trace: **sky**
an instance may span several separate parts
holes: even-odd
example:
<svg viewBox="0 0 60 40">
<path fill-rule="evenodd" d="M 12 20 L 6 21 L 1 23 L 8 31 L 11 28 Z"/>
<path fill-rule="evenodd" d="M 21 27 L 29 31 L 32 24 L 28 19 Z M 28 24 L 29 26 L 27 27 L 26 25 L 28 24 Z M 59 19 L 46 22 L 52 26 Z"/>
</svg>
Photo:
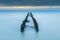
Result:
<svg viewBox="0 0 60 40">
<path fill-rule="evenodd" d="M 60 6 L 60 0 L 0 0 L 0 6 Z"/>
</svg>

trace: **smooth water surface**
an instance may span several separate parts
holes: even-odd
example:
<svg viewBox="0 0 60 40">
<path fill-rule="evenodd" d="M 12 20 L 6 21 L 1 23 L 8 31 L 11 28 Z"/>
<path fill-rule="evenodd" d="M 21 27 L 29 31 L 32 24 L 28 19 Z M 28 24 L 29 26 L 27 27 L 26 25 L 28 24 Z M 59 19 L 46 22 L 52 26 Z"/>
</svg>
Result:
<svg viewBox="0 0 60 40">
<path fill-rule="evenodd" d="M 9 10 L 0 10 L 0 40 L 60 40 L 60 11 L 59 13 L 60 9 L 44 9 L 42 10 L 32 10 L 34 11 L 30 10 L 31 11 L 22 10 L 16 11 L 18 10 L 13 10 L 11 11 L 12 10 L 7 11 Z M 32 12 L 33 15 L 35 19 L 36 19 L 39 26 L 39 32 L 34 31 L 36 30 L 32 30 L 30 29 L 24 31 L 26 32 L 22 33 L 20 32 L 20 28 L 22 23 L 26 16 L 28 12 Z M 32 25 L 31 23 L 30 25 Z M 44 10 L 45 10 L 45 11 L 44 12 Z"/>
</svg>

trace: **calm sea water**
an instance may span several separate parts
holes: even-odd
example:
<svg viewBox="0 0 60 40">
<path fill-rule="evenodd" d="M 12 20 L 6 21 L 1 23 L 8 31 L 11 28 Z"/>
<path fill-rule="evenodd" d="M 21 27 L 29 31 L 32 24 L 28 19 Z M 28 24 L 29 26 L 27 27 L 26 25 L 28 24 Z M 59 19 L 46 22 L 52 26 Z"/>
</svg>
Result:
<svg viewBox="0 0 60 40">
<path fill-rule="evenodd" d="M 60 40 L 60 9 L 45 9 L 41 10 L 28 10 L 30 11 L 26 10 L 0 10 L 0 40 Z M 22 23 L 26 16 L 28 12 L 32 12 L 33 15 L 35 19 L 36 19 L 39 26 L 39 32 L 36 32 L 35 30 L 31 30 L 29 28 L 26 32 L 26 29 L 24 33 L 21 33 L 20 31 L 21 23 Z M 30 25 L 32 25 L 31 23 Z"/>
</svg>

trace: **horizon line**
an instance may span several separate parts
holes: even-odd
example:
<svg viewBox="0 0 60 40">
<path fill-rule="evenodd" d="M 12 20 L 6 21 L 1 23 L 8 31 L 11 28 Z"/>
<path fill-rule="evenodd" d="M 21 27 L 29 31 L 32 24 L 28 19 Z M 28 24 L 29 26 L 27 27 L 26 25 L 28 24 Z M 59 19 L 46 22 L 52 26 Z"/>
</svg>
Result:
<svg viewBox="0 0 60 40">
<path fill-rule="evenodd" d="M 0 9 L 43 9 L 54 8 L 60 8 L 60 6 L 0 6 Z"/>
</svg>

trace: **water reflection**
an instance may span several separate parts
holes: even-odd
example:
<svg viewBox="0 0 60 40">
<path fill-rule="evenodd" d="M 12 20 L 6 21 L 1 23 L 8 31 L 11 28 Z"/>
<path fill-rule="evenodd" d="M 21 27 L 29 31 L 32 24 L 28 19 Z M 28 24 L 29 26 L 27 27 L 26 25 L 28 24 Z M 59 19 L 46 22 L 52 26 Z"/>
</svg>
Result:
<svg viewBox="0 0 60 40">
<path fill-rule="evenodd" d="M 21 32 L 21 40 L 39 40 L 39 32 L 33 31 L 24 31 L 26 32 Z"/>
</svg>

